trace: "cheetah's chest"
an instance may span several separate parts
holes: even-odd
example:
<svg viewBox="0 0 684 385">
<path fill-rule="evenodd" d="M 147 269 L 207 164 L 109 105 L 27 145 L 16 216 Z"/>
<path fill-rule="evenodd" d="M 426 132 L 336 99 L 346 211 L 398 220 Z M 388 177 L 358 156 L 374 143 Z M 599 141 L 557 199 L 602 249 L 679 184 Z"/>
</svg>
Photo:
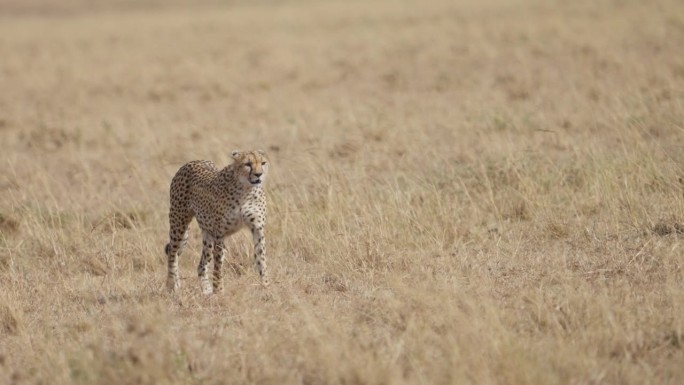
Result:
<svg viewBox="0 0 684 385">
<path fill-rule="evenodd" d="M 226 236 L 236 232 L 245 226 L 243 211 L 240 205 L 234 204 L 226 207 L 221 219 L 219 226 L 219 231 L 221 235 Z"/>
<path fill-rule="evenodd" d="M 246 199 L 241 202 L 236 202 L 234 201 L 224 207 L 223 213 L 219 226 L 219 233 L 224 236 L 227 236 L 234 233 L 244 227 L 251 227 L 255 225 L 263 225 L 265 210 L 260 203 L 254 202 L 253 199 Z"/>
</svg>

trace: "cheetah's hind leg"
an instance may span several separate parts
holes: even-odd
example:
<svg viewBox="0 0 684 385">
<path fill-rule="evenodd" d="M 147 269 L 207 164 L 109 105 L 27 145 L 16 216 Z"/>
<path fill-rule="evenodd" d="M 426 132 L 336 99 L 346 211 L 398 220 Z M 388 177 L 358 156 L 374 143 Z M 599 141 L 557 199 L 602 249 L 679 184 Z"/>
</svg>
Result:
<svg viewBox="0 0 684 385">
<path fill-rule="evenodd" d="M 184 221 L 184 225 L 178 223 L 175 227 L 172 222 L 170 233 L 170 242 L 165 245 L 165 252 L 167 256 L 168 266 L 168 272 L 166 285 L 169 292 L 173 292 L 179 288 L 180 284 L 178 268 L 178 259 L 187 243 L 189 234 L 188 229 L 189 224 L 192 219 L 192 215 Z"/>
</svg>

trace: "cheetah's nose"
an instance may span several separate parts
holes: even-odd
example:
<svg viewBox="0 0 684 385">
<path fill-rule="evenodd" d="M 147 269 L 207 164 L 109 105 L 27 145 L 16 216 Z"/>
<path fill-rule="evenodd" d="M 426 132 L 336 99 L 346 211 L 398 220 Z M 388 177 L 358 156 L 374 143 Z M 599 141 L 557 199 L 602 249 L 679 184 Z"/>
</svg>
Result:
<svg viewBox="0 0 684 385">
<path fill-rule="evenodd" d="M 254 176 L 259 177 L 264 173 L 254 173 Z"/>
</svg>

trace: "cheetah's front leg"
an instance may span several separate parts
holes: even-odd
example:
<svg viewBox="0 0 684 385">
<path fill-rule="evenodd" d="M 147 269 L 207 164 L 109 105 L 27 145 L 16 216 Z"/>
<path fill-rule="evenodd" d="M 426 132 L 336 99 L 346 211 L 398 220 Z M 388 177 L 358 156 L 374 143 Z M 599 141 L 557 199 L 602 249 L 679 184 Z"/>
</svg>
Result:
<svg viewBox="0 0 684 385">
<path fill-rule="evenodd" d="M 215 243 L 214 237 L 205 232 L 203 235 L 203 246 L 202 255 L 198 267 L 198 274 L 200 281 L 200 283 L 203 294 L 208 295 L 213 293 L 212 285 L 208 279 L 207 270 L 207 265 L 211 258 L 212 257 Z"/>
<path fill-rule="evenodd" d="M 223 240 L 216 240 L 214 247 L 214 263 L 213 286 L 213 290 L 217 293 L 222 291 L 222 265 L 225 255 L 225 245 Z"/>
<path fill-rule="evenodd" d="M 254 246 L 254 256 L 257 270 L 260 276 L 262 284 L 265 286 L 269 286 L 269 281 L 267 272 L 266 257 L 266 240 L 264 232 L 264 228 L 263 224 L 256 224 L 252 226 L 252 231 Z"/>
</svg>

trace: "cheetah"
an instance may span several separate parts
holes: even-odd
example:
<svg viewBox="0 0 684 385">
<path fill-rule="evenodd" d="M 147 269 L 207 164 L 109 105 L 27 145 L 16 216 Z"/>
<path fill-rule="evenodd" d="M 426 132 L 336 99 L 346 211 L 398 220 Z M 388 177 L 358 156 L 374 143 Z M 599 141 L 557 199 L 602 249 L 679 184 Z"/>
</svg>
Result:
<svg viewBox="0 0 684 385">
<path fill-rule="evenodd" d="M 266 205 L 263 186 L 268 172 L 269 162 L 263 150 L 254 151 L 232 151 L 234 162 L 219 171 L 213 162 L 202 160 L 192 161 L 182 166 L 172 179 L 170 188 L 169 233 L 170 241 L 165 248 L 168 261 L 167 289 L 172 292 L 179 288 L 178 259 L 188 239 L 188 227 L 194 216 L 202 232 L 203 244 L 202 254 L 197 270 L 202 292 L 208 295 L 222 290 L 222 264 L 225 252 L 224 238 L 247 226 L 251 231 L 254 244 L 254 257 L 257 271 L 264 286 L 269 284 L 266 263 L 266 241 L 265 237 Z M 212 256 L 214 263 L 213 280 L 210 284 L 207 274 L 207 266 Z"/>
</svg>

